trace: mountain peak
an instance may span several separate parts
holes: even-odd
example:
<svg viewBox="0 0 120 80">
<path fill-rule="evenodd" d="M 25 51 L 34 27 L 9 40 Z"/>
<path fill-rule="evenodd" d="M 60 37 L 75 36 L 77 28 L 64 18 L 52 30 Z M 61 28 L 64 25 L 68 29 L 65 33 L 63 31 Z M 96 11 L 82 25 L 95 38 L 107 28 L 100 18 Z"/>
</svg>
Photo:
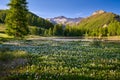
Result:
<svg viewBox="0 0 120 80">
<path fill-rule="evenodd" d="M 64 16 L 57 16 L 59 17 L 54 17 L 57 18 L 62 19 L 63 18 L 67 18 Z"/>
<path fill-rule="evenodd" d="M 102 10 L 99 10 L 94 12 L 91 14 L 94 15 L 105 13 L 107 11 Z"/>
<path fill-rule="evenodd" d="M 59 17 L 50 18 L 46 19 L 48 20 L 54 24 L 64 24 L 62 25 L 71 24 L 76 24 L 80 22 L 82 20 L 80 19 L 84 19 L 82 17 L 74 18 L 68 18 L 64 16 L 57 16 Z"/>
</svg>

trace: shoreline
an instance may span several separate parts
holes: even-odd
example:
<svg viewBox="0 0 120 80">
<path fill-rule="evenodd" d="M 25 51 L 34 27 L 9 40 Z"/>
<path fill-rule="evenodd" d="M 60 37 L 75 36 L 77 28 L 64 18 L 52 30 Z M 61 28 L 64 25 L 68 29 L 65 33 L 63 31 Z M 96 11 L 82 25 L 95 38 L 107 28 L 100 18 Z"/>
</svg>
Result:
<svg viewBox="0 0 120 80">
<path fill-rule="evenodd" d="M 51 37 L 47 37 L 39 36 L 41 37 L 38 37 L 34 38 L 36 37 L 30 38 L 25 39 L 28 40 L 49 40 L 62 41 L 92 41 L 96 40 L 107 41 L 120 41 L 120 36 L 116 36 L 104 37 L 79 37 L 81 36 L 77 37 L 65 37 L 59 36 L 61 37 L 55 36 Z"/>
</svg>

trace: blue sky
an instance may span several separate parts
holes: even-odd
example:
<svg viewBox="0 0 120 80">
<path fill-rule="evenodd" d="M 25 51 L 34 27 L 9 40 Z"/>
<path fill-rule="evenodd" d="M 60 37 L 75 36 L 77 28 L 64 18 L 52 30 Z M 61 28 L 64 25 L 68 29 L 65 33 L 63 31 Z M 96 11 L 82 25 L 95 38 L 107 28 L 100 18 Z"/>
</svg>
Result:
<svg viewBox="0 0 120 80">
<path fill-rule="evenodd" d="M 91 15 L 94 11 L 99 10 L 104 10 L 108 12 L 112 12 L 118 14 L 120 14 L 120 0 L 27 0 L 28 4 L 29 2 L 28 7 L 28 9 L 36 14 L 41 17 L 45 18 L 49 18 L 59 16 L 74 17 L 86 17 Z M 4 9 L 9 8 L 6 5 L 9 1 L 10 0 L 0 0 L 0 9 Z"/>
</svg>

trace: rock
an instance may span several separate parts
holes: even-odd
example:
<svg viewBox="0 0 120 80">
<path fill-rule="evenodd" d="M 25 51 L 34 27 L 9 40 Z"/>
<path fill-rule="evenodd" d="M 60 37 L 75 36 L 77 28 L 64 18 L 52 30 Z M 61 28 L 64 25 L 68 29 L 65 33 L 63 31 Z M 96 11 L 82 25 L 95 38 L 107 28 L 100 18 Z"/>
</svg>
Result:
<svg viewBox="0 0 120 80">
<path fill-rule="evenodd" d="M 105 13 L 105 11 L 103 10 L 97 10 L 99 11 L 95 11 L 95 12 L 91 14 L 94 15 Z"/>
</svg>

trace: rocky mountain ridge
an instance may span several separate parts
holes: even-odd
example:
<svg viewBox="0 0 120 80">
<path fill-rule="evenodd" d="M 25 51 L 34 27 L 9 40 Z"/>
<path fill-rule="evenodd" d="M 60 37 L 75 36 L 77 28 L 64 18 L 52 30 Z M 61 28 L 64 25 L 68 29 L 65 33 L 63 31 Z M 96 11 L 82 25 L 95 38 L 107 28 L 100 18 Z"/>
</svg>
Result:
<svg viewBox="0 0 120 80">
<path fill-rule="evenodd" d="M 47 20 L 48 20 L 54 24 L 61 24 L 65 25 L 70 24 L 78 24 L 83 18 L 82 17 L 74 18 L 68 18 L 64 16 L 59 16 L 57 17 L 51 18 L 47 18 Z"/>
</svg>

